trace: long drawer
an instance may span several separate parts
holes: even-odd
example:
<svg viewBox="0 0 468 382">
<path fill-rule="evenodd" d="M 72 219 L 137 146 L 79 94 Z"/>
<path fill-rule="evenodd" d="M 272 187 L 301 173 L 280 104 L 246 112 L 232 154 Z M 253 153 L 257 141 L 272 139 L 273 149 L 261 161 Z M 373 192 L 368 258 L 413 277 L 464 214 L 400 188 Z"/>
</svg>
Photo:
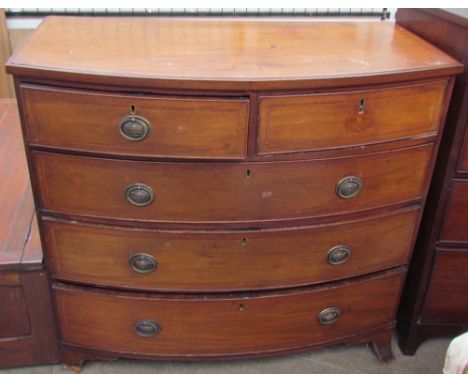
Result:
<svg viewBox="0 0 468 382">
<path fill-rule="evenodd" d="M 287 162 L 263 163 L 155 163 L 91 158 L 39 152 L 34 152 L 33 156 L 40 200 L 40 207 L 45 210 L 70 214 L 145 221 L 172 222 L 229 222 L 279 220 L 345 213 L 419 199 L 425 187 L 433 144 L 428 144 L 416 147 L 380 153 L 342 158 Z"/>
<path fill-rule="evenodd" d="M 380 89 L 368 89 L 344 92 L 320 93 L 304 95 L 263 96 L 259 98 L 259 129 L 257 147 L 257 152 L 267 154 L 338 148 L 378 143 L 407 138 L 424 134 L 437 134 L 447 82 L 439 81 L 432 83 Z"/>
<path fill-rule="evenodd" d="M 240 295 L 169 295 L 114 292 L 68 286 L 64 284 L 55 284 L 53 288 L 57 306 L 63 343 L 84 347 L 115 352 L 160 356 L 227 356 L 286 350 L 340 340 L 357 333 L 391 323 L 394 319 L 404 274 L 400 267 L 391 271 L 352 282 L 345 282 L 312 288 L 262 294 Z"/>
<path fill-rule="evenodd" d="M 204 158 L 242 158 L 246 155 L 249 106 L 249 99 L 231 98 L 148 96 L 132 94 L 69 90 L 59 88 L 22 84 L 20 88 L 22 101 L 25 113 L 26 138 L 29 143 L 44 146 L 90 152 L 111 154 L 159 157 Z"/>
<path fill-rule="evenodd" d="M 326 225 L 280 230 L 274 229 L 257 232 L 247 231 L 202 231 L 168 231 L 129 229 L 107 226 L 86 225 L 80 223 L 45 219 L 44 225 L 51 275 L 62 280 L 105 286 L 146 290 L 189 291 L 217 291 L 258 290 L 311 284 L 364 274 L 405 263 L 411 247 L 419 209 L 413 208 L 403 212 L 387 214 L 375 217 Z"/>
</svg>

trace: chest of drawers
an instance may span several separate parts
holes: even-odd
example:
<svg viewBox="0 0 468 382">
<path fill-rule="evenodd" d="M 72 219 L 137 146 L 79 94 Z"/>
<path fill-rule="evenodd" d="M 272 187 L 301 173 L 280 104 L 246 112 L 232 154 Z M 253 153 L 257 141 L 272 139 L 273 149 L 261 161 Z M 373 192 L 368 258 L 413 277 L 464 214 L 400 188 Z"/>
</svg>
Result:
<svg viewBox="0 0 468 382">
<path fill-rule="evenodd" d="M 87 359 L 125 357 L 187 359 L 246 357 L 281 353 L 334 343 L 372 343 L 382 361 L 391 358 L 390 341 L 399 299 L 434 164 L 453 81 L 462 65 L 397 25 L 382 23 L 326 23 L 248 20 L 119 18 L 53 18 L 49 18 L 10 60 L 6 68 L 14 75 L 42 238 L 60 334 L 64 361 L 75 366 Z"/>
<path fill-rule="evenodd" d="M 400 347 L 405 354 L 414 354 L 420 343 L 430 337 L 436 336 L 455 335 L 468 330 L 468 138 L 468 72 L 465 67 L 464 72 L 456 77 L 452 100 L 448 113 L 446 127 L 428 198 L 429 203 L 424 214 L 409 274 L 407 286 L 404 291 L 399 316 L 399 327 Z M 397 12 L 397 22 L 403 25 L 463 62 L 468 61 L 468 13 L 466 9 L 453 10 L 431 9 L 402 9 Z"/>
</svg>

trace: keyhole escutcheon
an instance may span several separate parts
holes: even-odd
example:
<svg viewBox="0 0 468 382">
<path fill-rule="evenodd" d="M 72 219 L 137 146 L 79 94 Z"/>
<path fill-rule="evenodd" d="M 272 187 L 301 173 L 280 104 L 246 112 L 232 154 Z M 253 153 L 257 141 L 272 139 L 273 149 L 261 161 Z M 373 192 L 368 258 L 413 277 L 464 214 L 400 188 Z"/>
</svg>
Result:
<svg viewBox="0 0 468 382">
<path fill-rule="evenodd" d="M 365 110 L 366 106 L 366 104 L 365 99 L 361 98 L 363 99 L 360 99 L 359 106 L 359 114 L 363 114 Z"/>
</svg>

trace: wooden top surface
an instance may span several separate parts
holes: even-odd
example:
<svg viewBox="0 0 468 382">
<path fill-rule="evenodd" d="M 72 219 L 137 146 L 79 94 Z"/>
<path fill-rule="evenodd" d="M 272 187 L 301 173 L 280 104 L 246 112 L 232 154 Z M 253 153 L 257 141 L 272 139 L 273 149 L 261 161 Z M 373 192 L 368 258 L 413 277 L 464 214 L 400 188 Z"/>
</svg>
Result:
<svg viewBox="0 0 468 382">
<path fill-rule="evenodd" d="M 11 99 L 0 99 L 0 177 L 2 188 L 0 195 L 0 270 L 25 268 L 40 265 L 42 261 L 42 253 L 35 215 L 35 211 L 24 150 L 16 101 Z"/>
<path fill-rule="evenodd" d="M 118 17 L 54 17 L 47 17 L 36 32 L 20 47 L 7 64 L 9 72 L 18 75 L 109 84 L 114 84 L 116 78 L 121 79 L 120 84 L 208 89 L 270 89 L 315 87 L 324 85 L 337 86 L 362 82 L 362 77 L 368 78 L 368 83 L 451 74 L 461 71 L 461 65 L 447 55 L 403 28 L 388 22 L 321 22 L 305 20 L 186 18 Z"/>
</svg>

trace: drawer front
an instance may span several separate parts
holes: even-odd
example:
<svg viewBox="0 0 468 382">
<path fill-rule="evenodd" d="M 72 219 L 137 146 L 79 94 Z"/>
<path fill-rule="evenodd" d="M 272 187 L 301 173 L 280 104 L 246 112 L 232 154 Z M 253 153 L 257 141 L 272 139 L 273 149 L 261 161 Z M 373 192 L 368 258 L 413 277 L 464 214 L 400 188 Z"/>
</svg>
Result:
<svg viewBox="0 0 468 382">
<path fill-rule="evenodd" d="M 468 250 L 446 250 L 438 249 L 435 262 L 432 272 L 430 283 L 427 289 L 426 302 L 423 310 L 422 319 L 428 321 L 433 321 L 468 324 L 468 300 L 467 296 L 468 286 Z"/>
<path fill-rule="evenodd" d="M 48 220 L 44 221 L 48 250 L 48 259 L 54 276 L 66 281 L 73 281 L 113 287 L 153 290 L 184 291 L 222 291 L 271 289 L 280 287 L 304 285 L 359 275 L 405 263 L 410 251 L 419 209 L 414 210 L 357 221 L 350 221 L 337 224 L 297 229 L 237 232 L 179 232 L 128 229 L 105 226 L 93 226 Z"/>
<path fill-rule="evenodd" d="M 465 135 L 463 144 L 461 150 L 458 166 L 458 170 L 459 172 L 468 173 L 468 120 L 465 127 Z"/>
<path fill-rule="evenodd" d="M 257 152 L 263 154 L 281 153 L 338 148 L 376 143 L 407 138 L 423 134 L 436 134 L 438 127 L 447 83 L 445 81 L 421 85 L 393 88 L 336 93 L 322 93 L 310 95 L 279 96 L 261 97 L 259 103 L 259 126 Z"/>
<path fill-rule="evenodd" d="M 68 287 L 62 284 L 55 284 L 54 288 L 63 343 L 109 351 L 166 356 L 211 356 L 234 355 L 293 349 L 340 339 L 393 321 L 404 274 L 399 270 L 358 281 L 342 283 L 330 286 L 251 296 L 221 295 L 217 296 L 195 295 L 188 296 L 114 293 L 84 288 Z"/>
<path fill-rule="evenodd" d="M 165 157 L 206 158 L 243 158 L 246 154 L 248 114 L 248 99 L 228 99 L 160 97 L 77 91 L 27 85 L 22 85 L 20 89 L 25 115 L 27 139 L 30 143 L 59 148 L 110 154 Z"/>
<path fill-rule="evenodd" d="M 468 180 L 453 180 L 447 205 L 444 220 L 442 224 L 442 228 L 440 238 L 441 241 L 454 242 L 468 242 Z"/>
<path fill-rule="evenodd" d="M 33 153 L 39 189 L 41 207 L 46 210 L 71 214 L 146 221 L 195 222 L 221 222 L 254 221 L 299 218 L 356 211 L 419 198 L 424 189 L 432 145 L 428 144 L 414 148 L 376 154 L 334 159 L 290 162 L 226 164 L 188 163 L 152 163 L 90 158 L 38 152 Z M 344 197 L 338 196 L 338 189 Z"/>
</svg>

